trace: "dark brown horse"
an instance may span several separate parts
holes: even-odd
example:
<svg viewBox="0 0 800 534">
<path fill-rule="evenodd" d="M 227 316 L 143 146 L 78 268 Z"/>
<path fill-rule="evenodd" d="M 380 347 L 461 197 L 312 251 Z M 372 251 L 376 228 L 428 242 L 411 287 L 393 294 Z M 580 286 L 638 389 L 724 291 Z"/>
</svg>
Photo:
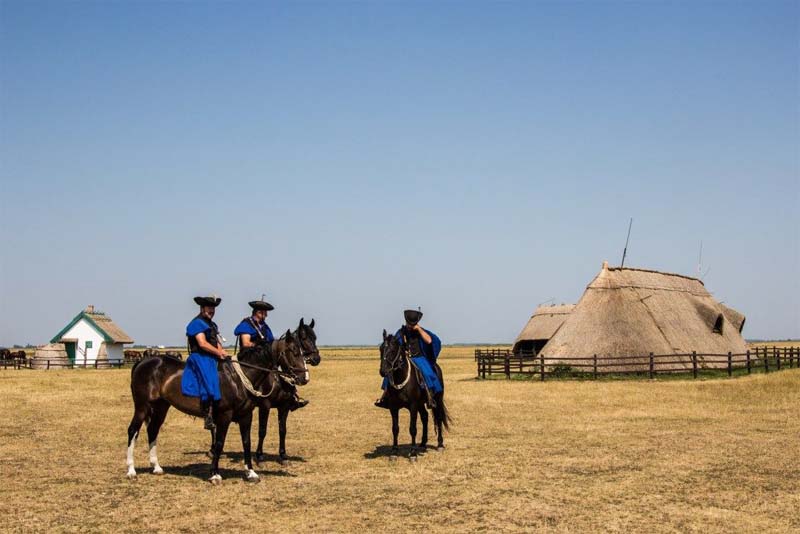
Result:
<svg viewBox="0 0 800 534">
<path fill-rule="evenodd" d="M 246 480 L 254 482 L 260 480 L 252 467 L 250 437 L 253 410 L 264 397 L 268 397 L 279 388 L 282 374 L 289 375 L 290 379 L 300 384 L 307 382 L 307 372 L 300 343 L 288 330 L 284 336 L 268 345 L 254 347 L 244 351 L 238 356 L 244 374 L 253 392 L 248 391 L 247 386 L 234 371 L 231 362 L 225 362 L 220 368 L 220 380 L 221 400 L 214 416 L 216 431 L 210 481 L 218 485 L 222 479 L 219 470 L 219 461 L 230 422 L 237 422 L 240 427 L 246 471 Z M 127 475 L 130 479 L 136 477 L 133 455 L 136 440 L 143 422 L 149 421 L 147 426 L 150 460 L 154 474 L 162 474 L 163 470 L 158 462 L 156 451 L 157 437 L 170 406 L 192 416 L 204 417 L 199 398 L 184 396 L 181 391 L 181 381 L 186 362 L 168 356 L 155 356 L 141 361 L 134 366 L 131 375 L 131 388 L 134 405 L 134 414 L 128 429 Z"/>
<path fill-rule="evenodd" d="M 426 453 L 428 436 L 428 412 L 426 407 L 427 395 L 420 375 L 412 363 L 407 349 L 395 335 L 389 335 L 383 330 L 383 342 L 380 347 L 380 376 L 389 378 L 386 393 L 386 401 L 392 416 L 392 425 L 393 441 L 391 459 L 396 458 L 398 454 L 399 410 L 405 408 L 410 412 L 410 425 L 409 430 L 412 441 L 409 459 L 413 461 L 417 459 L 417 453 Z M 434 403 L 432 411 L 438 440 L 437 448 L 440 452 L 444 450 L 443 429 L 448 429 L 451 419 L 444 401 L 444 393 L 440 392 L 433 397 Z M 423 426 L 419 448 L 416 443 L 417 415 L 419 415 Z M 435 368 L 441 382 L 443 383 L 441 368 L 436 364 Z"/>
<path fill-rule="evenodd" d="M 284 383 L 282 389 L 274 398 L 261 403 L 258 408 L 258 440 L 256 454 L 256 461 L 260 463 L 266 459 L 263 450 L 263 443 L 266 435 L 270 409 L 275 407 L 278 411 L 279 431 L 279 462 L 284 465 L 289 461 L 286 451 L 286 444 L 287 420 L 290 408 L 294 402 L 294 390 L 291 385 Z M 307 326 L 302 317 L 300 323 L 294 334 L 302 349 L 305 362 L 317 367 L 321 359 L 316 343 L 316 335 L 314 331 L 315 322 L 313 318 Z M 307 375 L 308 381 L 311 375 Z"/>
</svg>

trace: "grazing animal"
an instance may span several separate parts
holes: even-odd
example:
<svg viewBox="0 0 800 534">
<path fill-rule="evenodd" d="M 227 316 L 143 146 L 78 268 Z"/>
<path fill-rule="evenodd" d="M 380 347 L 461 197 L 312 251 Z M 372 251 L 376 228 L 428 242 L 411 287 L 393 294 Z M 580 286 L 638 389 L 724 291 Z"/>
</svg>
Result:
<svg viewBox="0 0 800 534">
<path fill-rule="evenodd" d="M 261 403 L 258 408 L 258 440 L 256 452 L 256 461 L 262 463 L 266 458 L 263 452 L 263 443 L 266 435 L 270 409 L 275 407 L 278 411 L 279 429 L 279 455 L 281 464 L 286 464 L 288 460 L 285 443 L 287 428 L 287 420 L 290 408 L 294 402 L 294 390 L 289 386 L 284 385 L 274 398 Z M 306 326 L 302 317 L 294 334 L 302 349 L 305 362 L 316 367 L 322 360 L 316 344 L 316 335 L 314 331 L 315 323 L 314 319 Z M 310 380 L 310 374 L 306 371 L 307 381 Z"/>
<path fill-rule="evenodd" d="M 244 454 L 246 480 L 256 482 L 260 479 L 253 469 L 251 459 L 250 431 L 252 422 L 252 412 L 264 396 L 269 397 L 280 385 L 280 375 L 287 375 L 300 384 L 307 382 L 307 372 L 303 356 L 303 350 L 298 339 L 288 330 L 283 337 L 268 345 L 257 346 L 242 352 L 237 359 L 242 363 L 241 369 L 249 384 L 243 381 L 232 367 L 233 363 L 225 361 L 220 377 L 221 399 L 213 417 L 216 429 L 209 482 L 221 484 L 222 478 L 219 472 L 219 460 L 230 423 L 235 421 L 239 424 Z M 128 429 L 127 476 L 132 479 L 136 477 L 133 454 L 137 437 L 143 423 L 148 420 L 147 430 L 151 464 L 154 474 L 162 474 L 163 470 L 158 461 L 156 450 L 159 431 L 171 406 L 187 414 L 198 417 L 205 416 L 199 398 L 184 396 L 181 390 L 181 381 L 185 366 L 184 362 L 171 357 L 153 356 L 135 364 L 131 372 L 131 389 L 134 405 L 134 413 Z"/>
<path fill-rule="evenodd" d="M 426 451 L 428 436 L 428 412 L 425 404 L 428 399 L 427 393 L 423 389 L 424 382 L 411 361 L 407 347 L 394 335 L 389 335 L 383 330 L 383 343 L 380 346 L 380 376 L 389 378 L 385 399 L 392 416 L 392 425 L 393 441 L 391 457 L 396 458 L 398 454 L 399 410 L 405 408 L 410 412 L 410 425 L 409 430 L 412 440 L 409 458 L 414 462 L 418 454 Z M 432 410 L 437 437 L 437 451 L 444 451 L 443 429 L 449 429 L 451 419 L 444 400 L 444 391 L 433 396 L 434 406 Z M 417 423 L 418 414 L 422 423 L 422 437 L 418 447 L 416 443 Z M 443 383 L 441 369 L 436 363 L 435 367 L 439 380 Z"/>
</svg>

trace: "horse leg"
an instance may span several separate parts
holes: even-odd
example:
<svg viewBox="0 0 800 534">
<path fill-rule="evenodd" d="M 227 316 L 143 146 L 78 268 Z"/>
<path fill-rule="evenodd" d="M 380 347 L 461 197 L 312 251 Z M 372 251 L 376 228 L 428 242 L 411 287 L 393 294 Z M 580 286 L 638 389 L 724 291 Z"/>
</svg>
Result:
<svg viewBox="0 0 800 534">
<path fill-rule="evenodd" d="M 153 474 L 160 475 L 164 472 L 157 459 L 157 438 L 160 430 L 170 406 L 166 401 L 159 400 L 152 403 L 152 410 L 150 420 L 147 428 L 149 448 L 149 460 L 153 470 Z"/>
<path fill-rule="evenodd" d="M 417 423 L 417 419 L 418 411 L 416 406 L 412 405 L 409 409 L 410 415 L 410 421 L 409 430 L 411 437 L 411 449 L 409 459 L 414 462 L 417 458 L 417 447 L 416 443 Z"/>
<path fill-rule="evenodd" d="M 256 462 L 259 463 L 263 462 L 266 458 L 263 452 L 263 444 L 266 436 L 269 416 L 270 408 L 269 406 L 258 406 L 258 440 L 256 454 Z"/>
<path fill-rule="evenodd" d="M 429 419 L 427 409 L 423 408 L 423 409 L 419 411 L 419 414 L 422 426 L 422 435 L 419 448 L 419 453 L 422 454 L 426 453 L 427 449 L 428 433 L 428 423 Z"/>
<path fill-rule="evenodd" d="M 230 422 L 229 418 L 223 419 L 217 416 L 216 427 L 216 431 L 214 451 L 211 468 L 211 476 L 208 481 L 216 485 L 222 483 L 222 478 L 219 472 L 219 460 L 222 453 L 226 436 Z"/>
<path fill-rule="evenodd" d="M 134 452 L 136 440 L 142 425 L 146 418 L 148 409 L 147 405 L 139 405 L 135 407 L 134 414 L 128 428 L 127 467 L 128 467 L 127 476 L 130 479 L 134 479 L 137 475 L 134 466 Z"/>
<path fill-rule="evenodd" d="M 392 419 L 392 424 L 393 442 L 390 459 L 397 459 L 399 449 L 398 448 L 399 421 L 399 410 L 396 408 L 390 408 L 391 415 Z"/>
<path fill-rule="evenodd" d="M 280 465 L 288 465 L 288 457 L 286 453 L 286 444 L 285 444 L 287 428 L 287 421 L 289 410 L 285 405 L 278 408 L 279 422 L 279 447 Z"/>
<path fill-rule="evenodd" d="M 251 440 L 252 412 L 239 422 L 239 426 L 242 442 L 245 467 L 245 479 L 249 482 L 258 482 L 260 479 L 253 469 L 251 455 Z"/>
<path fill-rule="evenodd" d="M 437 410 L 439 410 L 439 416 L 435 415 L 438 412 L 434 412 L 434 416 L 437 434 L 437 451 L 441 452 L 444 450 L 443 435 L 443 424 L 446 414 L 443 396 L 443 392 L 440 392 L 436 400 L 437 404 Z"/>
</svg>

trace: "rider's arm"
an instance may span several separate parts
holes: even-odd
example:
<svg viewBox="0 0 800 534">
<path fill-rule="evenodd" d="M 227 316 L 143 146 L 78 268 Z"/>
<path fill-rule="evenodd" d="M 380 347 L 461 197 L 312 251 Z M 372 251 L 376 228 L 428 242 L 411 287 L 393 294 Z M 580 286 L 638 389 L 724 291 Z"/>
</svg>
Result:
<svg viewBox="0 0 800 534">
<path fill-rule="evenodd" d="M 215 355 L 221 359 L 227 357 L 227 352 L 224 350 L 219 342 L 217 347 L 212 346 L 207 340 L 204 333 L 200 332 L 195 337 L 199 348 L 208 353 Z"/>
<path fill-rule="evenodd" d="M 415 329 L 419 334 L 423 342 L 428 345 L 432 343 L 432 339 L 430 335 L 421 327 L 417 324 L 416 326 L 415 324 Z"/>
<path fill-rule="evenodd" d="M 251 347 L 255 345 L 251 340 L 252 339 L 250 334 L 240 334 L 240 343 L 242 348 L 246 348 Z"/>
</svg>

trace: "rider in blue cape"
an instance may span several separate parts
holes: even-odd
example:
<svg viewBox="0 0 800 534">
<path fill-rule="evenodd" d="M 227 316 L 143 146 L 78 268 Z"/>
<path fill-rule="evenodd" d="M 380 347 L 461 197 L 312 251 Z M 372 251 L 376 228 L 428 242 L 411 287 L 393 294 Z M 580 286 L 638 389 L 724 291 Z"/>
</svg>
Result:
<svg viewBox="0 0 800 534">
<path fill-rule="evenodd" d="M 245 317 L 237 326 L 234 331 L 234 335 L 237 336 L 237 345 L 242 349 L 248 348 L 261 344 L 265 344 L 272 343 L 275 338 L 270 328 L 266 322 L 268 312 L 274 310 L 274 306 L 263 300 L 263 295 L 261 300 L 252 301 L 248 303 L 252 309 L 252 313 L 250 317 Z M 289 410 L 295 410 L 303 407 L 307 405 L 308 401 L 299 397 L 296 387 L 293 386 L 295 401 Z"/>
<path fill-rule="evenodd" d="M 221 396 L 218 369 L 218 362 L 226 359 L 228 355 L 222 346 L 218 328 L 213 319 L 216 308 L 221 303 L 221 298 L 213 297 L 195 297 L 194 301 L 200 306 L 200 312 L 187 326 L 186 332 L 189 354 L 181 382 L 181 390 L 184 395 L 192 397 L 199 397 L 202 409 L 205 414 L 204 427 L 209 430 L 214 430 L 213 416 L 217 411 Z"/>
<path fill-rule="evenodd" d="M 423 315 L 421 311 L 415 310 L 404 310 L 404 316 L 406 323 L 396 332 L 395 336 L 401 344 L 407 347 L 411 360 L 422 376 L 428 394 L 429 404 L 433 405 L 433 396 L 443 391 L 443 385 L 436 371 L 436 361 L 441 350 L 441 341 L 437 335 L 430 331 L 421 327 L 419 322 Z M 375 406 L 388 408 L 383 394 L 379 400 L 375 402 Z M 388 386 L 388 377 L 384 377 L 382 388 L 385 392 Z"/>
</svg>

